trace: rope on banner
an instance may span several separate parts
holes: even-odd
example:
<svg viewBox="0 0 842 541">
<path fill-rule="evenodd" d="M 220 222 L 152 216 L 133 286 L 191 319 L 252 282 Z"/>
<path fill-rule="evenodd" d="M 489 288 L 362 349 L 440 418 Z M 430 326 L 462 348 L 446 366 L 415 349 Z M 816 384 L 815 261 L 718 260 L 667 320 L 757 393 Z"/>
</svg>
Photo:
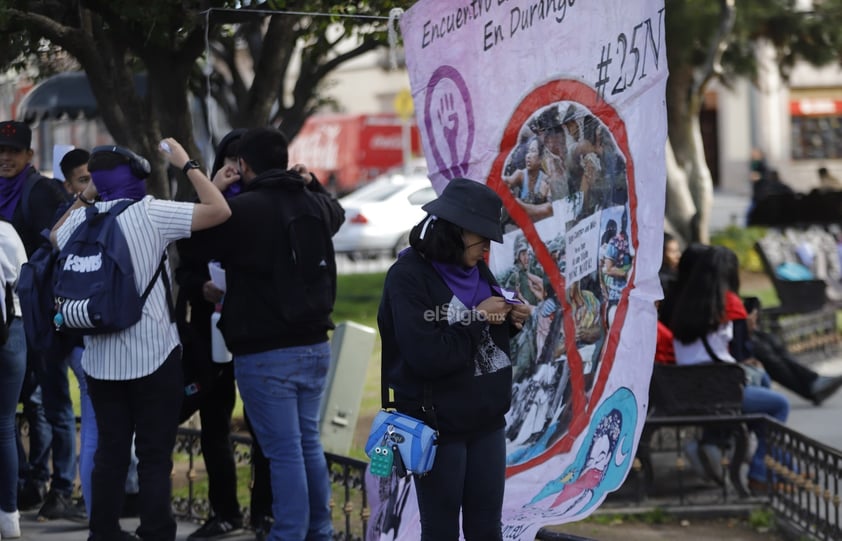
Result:
<svg viewBox="0 0 842 541">
<path fill-rule="evenodd" d="M 397 35 L 398 29 L 397 25 L 401 16 L 403 15 L 404 11 L 402 8 L 394 8 L 390 10 L 388 22 L 388 40 L 390 51 L 390 59 L 391 69 L 395 71 L 398 67 L 397 62 Z"/>
<path fill-rule="evenodd" d="M 315 12 L 287 11 L 274 10 L 252 9 L 220 8 L 211 8 L 201 13 L 209 14 L 210 12 L 229 13 L 241 13 L 271 15 L 289 15 L 319 17 L 331 17 L 361 19 L 386 20 L 388 17 L 377 15 L 349 14 L 337 13 Z"/>
</svg>

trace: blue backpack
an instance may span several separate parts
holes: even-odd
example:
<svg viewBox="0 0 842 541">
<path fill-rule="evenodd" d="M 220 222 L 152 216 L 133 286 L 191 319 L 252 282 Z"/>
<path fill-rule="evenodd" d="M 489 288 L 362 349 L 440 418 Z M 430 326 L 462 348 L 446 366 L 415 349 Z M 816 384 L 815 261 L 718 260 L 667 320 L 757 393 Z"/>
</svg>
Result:
<svg viewBox="0 0 842 541">
<path fill-rule="evenodd" d="M 165 270 L 166 252 L 162 257 L 157 270 L 142 294 L 138 294 L 135 283 L 134 270 L 127 241 L 117 222 L 117 216 L 133 204 L 133 200 L 120 200 L 107 210 L 101 212 L 95 205 L 86 209 L 86 218 L 72 234 L 65 246 L 56 254 L 52 274 L 52 288 L 54 299 L 53 324 L 56 330 L 75 335 L 87 335 L 111 333 L 129 328 L 140 320 L 145 302 L 159 276 L 163 277 L 166 290 L 169 295 L 169 282 Z"/>
<path fill-rule="evenodd" d="M 49 230 L 43 230 L 42 235 L 46 240 L 29 258 L 22 266 L 17 285 L 17 291 L 20 303 L 22 319 L 28 348 L 54 359 L 64 358 L 78 341 L 56 330 L 53 320 L 55 305 L 52 282 L 55 263 L 59 252 L 49 242 Z"/>
</svg>

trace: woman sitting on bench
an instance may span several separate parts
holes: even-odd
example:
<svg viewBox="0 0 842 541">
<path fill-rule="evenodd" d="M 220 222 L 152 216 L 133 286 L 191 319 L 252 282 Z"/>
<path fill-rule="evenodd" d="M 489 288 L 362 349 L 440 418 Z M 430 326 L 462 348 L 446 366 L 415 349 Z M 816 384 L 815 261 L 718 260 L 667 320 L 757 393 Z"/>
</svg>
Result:
<svg viewBox="0 0 842 541">
<path fill-rule="evenodd" d="M 700 245 L 691 245 L 682 256 L 679 266 L 678 278 L 663 303 L 661 316 L 674 334 L 674 346 L 677 365 L 684 365 L 712 362 L 737 362 L 730 350 L 730 343 L 733 336 L 733 322 L 728 319 L 726 309 L 726 294 L 729 289 L 724 270 L 727 258 L 724 249 Z M 743 412 L 766 414 L 782 422 L 786 421 L 789 411 L 789 402 L 785 396 L 762 385 L 761 378 L 753 381 L 748 381 L 743 394 Z M 758 446 L 749 466 L 749 488 L 756 492 L 765 491 L 767 478 L 764 460 L 766 449 L 765 437 L 762 431 L 763 423 L 751 427 L 758 437 Z"/>
</svg>

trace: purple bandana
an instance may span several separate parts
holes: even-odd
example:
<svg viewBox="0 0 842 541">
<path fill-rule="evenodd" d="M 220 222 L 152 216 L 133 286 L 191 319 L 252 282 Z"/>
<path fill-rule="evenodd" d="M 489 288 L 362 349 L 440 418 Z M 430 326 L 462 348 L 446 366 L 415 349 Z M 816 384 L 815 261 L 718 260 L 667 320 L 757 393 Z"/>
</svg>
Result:
<svg viewBox="0 0 842 541">
<path fill-rule="evenodd" d="M 228 199 L 237 195 L 241 192 L 243 188 L 243 184 L 241 180 L 239 180 L 228 186 L 222 193 L 226 199 Z"/>
<path fill-rule="evenodd" d="M 8 221 L 12 220 L 14 212 L 22 195 L 24 182 L 29 172 L 31 166 L 28 163 L 19 174 L 12 178 L 0 178 L 0 215 Z"/>
<path fill-rule="evenodd" d="M 120 199 L 126 199 L 139 200 L 146 196 L 146 186 L 144 180 L 139 179 L 132 174 L 129 164 L 122 164 L 110 170 L 104 170 L 91 172 L 92 180 L 97 189 L 100 198 L 104 201 L 108 201 Z"/>
<path fill-rule="evenodd" d="M 491 286 L 481 277 L 477 266 L 467 268 L 461 265 L 442 263 L 433 261 L 433 266 L 457 298 L 469 309 L 473 309 L 492 294 Z"/>
</svg>

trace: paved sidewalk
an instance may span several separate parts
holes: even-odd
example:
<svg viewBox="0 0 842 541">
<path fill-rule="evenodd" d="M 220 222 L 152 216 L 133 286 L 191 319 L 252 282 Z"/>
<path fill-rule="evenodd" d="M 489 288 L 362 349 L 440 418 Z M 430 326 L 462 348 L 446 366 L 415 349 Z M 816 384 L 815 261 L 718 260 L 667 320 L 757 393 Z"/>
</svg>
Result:
<svg viewBox="0 0 842 541">
<path fill-rule="evenodd" d="M 56 520 L 41 522 L 36 521 L 37 511 L 33 510 L 22 513 L 21 520 L 22 536 L 19 541 L 86 541 L 88 537 L 88 531 L 87 526 L 65 520 Z M 178 523 L 177 541 L 185 541 L 188 535 L 197 529 L 199 525 L 195 523 L 180 521 Z M 225 541 L 251 541 L 255 539 L 253 532 L 247 530 L 241 534 L 225 537 Z M 136 517 L 129 519 L 121 519 L 122 529 L 133 532 L 139 525 L 139 521 Z"/>
</svg>

